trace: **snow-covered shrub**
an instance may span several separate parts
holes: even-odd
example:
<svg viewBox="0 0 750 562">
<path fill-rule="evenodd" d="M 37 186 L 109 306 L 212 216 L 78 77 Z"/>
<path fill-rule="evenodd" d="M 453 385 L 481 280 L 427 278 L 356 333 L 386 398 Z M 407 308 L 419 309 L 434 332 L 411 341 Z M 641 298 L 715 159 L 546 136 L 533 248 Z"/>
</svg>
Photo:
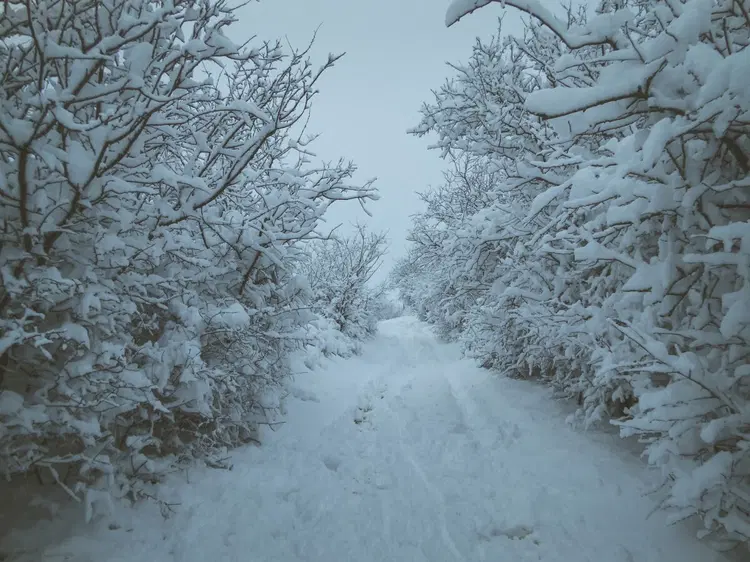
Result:
<svg viewBox="0 0 750 562">
<path fill-rule="evenodd" d="M 487 289 L 472 305 L 461 303 L 463 323 L 459 335 L 469 351 L 488 365 L 507 371 L 541 376 L 582 401 L 581 417 L 588 422 L 615 417 L 624 435 L 642 435 L 650 463 L 662 469 L 667 484 L 663 505 L 680 517 L 701 514 L 708 531 L 721 530 L 738 541 L 750 540 L 750 170 L 750 3 L 746 0 L 603 0 L 590 18 L 584 10 L 569 10 L 565 21 L 534 0 L 506 0 L 502 3 L 531 15 L 525 37 L 478 45 L 469 64 L 457 66 L 457 77 L 437 92 L 435 102 L 425 107 L 417 134 L 438 133 L 438 147 L 452 160 L 465 154 L 480 158 L 487 171 L 496 174 L 489 205 L 457 225 L 439 231 L 442 257 L 463 252 L 474 257 L 462 278 L 417 267 L 420 255 L 439 260 L 417 243 L 412 248 L 412 268 L 401 263 L 402 291 L 409 299 L 431 301 L 430 311 L 481 283 Z M 448 13 L 449 24 L 491 0 L 457 0 Z M 436 216 L 430 207 L 414 224 L 417 232 Z M 449 321 L 456 313 L 439 311 L 440 322 Z"/>
<path fill-rule="evenodd" d="M 400 317 L 404 315 L 404 304 L 395 292 L 390 290 L 390 285 L 387 281 L 374 288 L 374 293 L 371 299 L 372 304 L 370 306 L 374 316 L 377 321 L 388 320 Z"/>
<path fill-rule="evenodd" d="M 307 244 L 307 256 L 301 263 L 299 271 L 307 280 L 310 286 L 312 312 L 331 322 L 334 328 L 349 338 L 355 346 L 375 333 L 378 319 L 377 309 L 384 287 L 372 288 L 369 283 L 381 264 L 385 252 L 386 239 L 384 234 L 368 232 L 364 226 L 358 226 L 352 235 L 313 241 Z"/>
<path fill-rule="evenodd" d="M 136 481 L 153 479 L 182 460 L 205 455 L 253 439 L 255 425 L 264 415 L 263 391 L 287 374 L 287 355 L 304 337 L 306 291 L 291 271 L 299 255 L 298 242 L 310 237 L 329 205 L 340 200 L 375 196 L 370 186 L 350 187 L 351 166 L 313 166 L 294 126 L 306 117 L 320 73 L 335 63 L 335 57 L 316 70 L 302 52 L 285 53 L 279 44 L 233 45 L 223 32 L 235 20 L 232 7 L 220 0 L 52 0 L 5 3 L 0 21 L 0 324 L 0 472 L 7 476 L 44 468 L 76 498 L 82 488 L 104 488 L 137 495 Z"/>
</svg>

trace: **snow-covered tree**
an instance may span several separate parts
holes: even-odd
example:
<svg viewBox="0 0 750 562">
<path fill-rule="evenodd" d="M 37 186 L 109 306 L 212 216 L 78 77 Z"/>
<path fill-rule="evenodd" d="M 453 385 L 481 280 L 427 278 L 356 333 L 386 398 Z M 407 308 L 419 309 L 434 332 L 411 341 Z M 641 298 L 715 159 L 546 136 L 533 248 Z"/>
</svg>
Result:
<svg viewBox="0 0 750 562">
<path fill-rule="evenodd" d="M 426 207 L 425 213 L 416 216 L 408 238 L 412 245 L 409 255 L 397 266 L 392 274 L 401 290 L 402 296 L 421 318 L 436 324 L 439 334 L 447 338 L 455 337 L 465 326 L 465 314 L 478 297 L 488 289 L 474 276 L 479 270 L 476 260 L 481 258 L 468 232 L 472 227 L 469 221 L 478 213 L 490 207 L 494 196 L 491 189 L 496 177 L 486 171 L 482 160 L 467 156 L 454 159 L 451 169 L 444 173 L 444 184 L 434 191 L 419 194 Z M 410 285 L 409 281 L 417 270 L 427 274 L 417 285 Z M 464 234 L 459 240 L 452 236 L 459 231 Z"/>
<path fill-rule="evenodd" d="M 307 292 L 292 272 L 300 254 L 298 243 L 311 237 L 328 206 L 340 200 L 374 198 L 372 186 L 351 186 L 352 165 L 312 165 L 303 125 L 321 73 L 334 64 L 336 56 L 315 69 L 304 52 L 285 52 L 277 42 L 235 46 L 224 33 L 235 18 L 232 7 L 220 0 L 30 0 L 5 4 L 0 19 L 0 291 L 0 470 L 5 476 L 43 469 L 78 499 L 104 489 L 137 495 L 136 481 L 150 481 L 179 462 L 251 440 L 264 412 L 263 391 L 287 374 L 286 356 L 302 337 L 307 317 L 300 311 Z"/>
<path fill-rule="evenodd" d="M 385 281 L 374 288 L 373 304 L 371 306 L 374 316 L 378 321 L 394 319 L 403 316 L 405 311 L 404 304 L 398 295 L 397 291 L 392 290 L 390 281 Z"/>
<path fill-rule="evenodd" d="M 358 224 L 353 234 L 346 236 L 334 236 L 328 239 L 310 242 L 307 258 L 302 262 L 300 272 L 307 278 L 312 295 L 311 305 L 313 312 L 332 322 L 336 329 L 349 338 L 354 345 L 375 333 L 378 316 L 377 310 L 380 305 L 384 290 L 384 285 L 373 287 L 370 282 L 381 265 L 386 249 L 386 237 L 384 233 L 369 232 L 364 226 Z"/>
<path fill-rule="evenodd" d="M 436 93 L 435 102 L 425 107 L 417 134 L 438 133 L 438 147 L 451 159 L 463 153 L 482 158 L 486 169 L 496 175 L 488 207 L 478 211 L 461 226 L 441 231 L 441 247 L 470 247 L 476 256 L 463 282 L 444 285 L 443 300 L 479 281 L 491 287 L 470 307 L 462 303 L 464 323 L 460 336 L 470 353 L 505 372 L 536 374 L 581 399 L 581 418 L 590 421 L 614 417 L 625 435 L 641 435 L 649 462 L 663 471 L 666 484 L 663 504 L 678 518 L 701 514 L 708 531 L 723 530 L 731 539 L 750 541 L 750 183 L 750 2 L 743 0 L 604 0 L 590 18 L 584 9 L 568 11 L 564 20 L 536 0 L 504 0 L 503 4 L 530 15 L 525 36 L 477 46 L 469 64 L 456 67 L 458 76 Z M 446 279 L 421 268 L 400 266 L 401 284 L 413 288 L 431 278 L 433 289 Z M 492 0 L 456 0 L 447 15 L 449 25 Z M 416 230 L 435 213 L 429 208 L 415 223 Z M 416 244 L 411 252 L 427 256 Z"/>
</svg>

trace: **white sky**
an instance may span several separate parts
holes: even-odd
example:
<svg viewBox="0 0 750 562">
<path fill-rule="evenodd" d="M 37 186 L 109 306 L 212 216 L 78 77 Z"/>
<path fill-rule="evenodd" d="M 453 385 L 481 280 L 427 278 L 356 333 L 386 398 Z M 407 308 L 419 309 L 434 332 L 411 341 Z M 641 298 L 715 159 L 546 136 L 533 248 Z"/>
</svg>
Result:
<svg viewBox="0 0 750 562">
<path fill-rule="evenodd" d="M 498 5 L 487 6 L 449 29 L 444 26 L 445 11 L 451 0 L 264 0 L 251 3 L 240 11 L 240 22 L 233 29 L 233 39 L 238 40 L 254 35 L 261 39 L 286 37 L 294 47 L 303 48 L 320 24 L 313 59 L 322 62 L 329 52 L 347 54 L 322 80 L 319 95 L 314 102 L 309 132 L 321 134 L 313 149 L 324 160 L 351 159 L 357 164 L 359 181 L 376 177 L 381 199 L 367 205 L 374 217 L 368 218 L 356 203 L 343 203 L 332 209 L 327 226 L 346 225 L 360 220 L 375 230 L 389 230 L 390 248 L 379 278 L 386 276 L 394 260 L 405 254 L 405 234 L 410 226 L 410 215 L 421 209 L 416 193 L 441 182 L 445 164 L 434 151 L 426 150 L 430 140 L 407 135 L 405 131 L 418 123 L 421 103 L 432 100 L 431 89 L 439 87 L 452 72 L 445 63 L 467 61 L 476 36 L 487 38 L 497 30 L 497 18 L 504 13 Z M 521 21 L 510 9 L 504 21 L 504 31 L 509 31 Z"/>
</svg>

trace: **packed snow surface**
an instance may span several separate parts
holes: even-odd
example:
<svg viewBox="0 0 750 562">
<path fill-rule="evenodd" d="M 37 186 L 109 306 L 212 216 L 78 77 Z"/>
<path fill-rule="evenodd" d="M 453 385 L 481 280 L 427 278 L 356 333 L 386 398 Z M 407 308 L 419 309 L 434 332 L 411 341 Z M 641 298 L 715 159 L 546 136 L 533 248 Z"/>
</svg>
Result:
<svg viewBox="0 0 750 562">
<path fill-rule="evenodd" d="M 51 542 L 42 555 L 32 550 L 44 543 L 45 525 L 11 535 L 3 546 L 16 551 L 19 560 L 138 562 L 273 561 L 384 561 L 714 562 L 724 558 L 693 538 L 692 532 L 683 526 L 667 527 L 662 514 L 651 515 L 654 500 L 642 494 L 646 489 L 645 470 L 637 457 L 609 434 L 580 432 L 566 425 L 562 406 L 551 399 L 548 390 L 532 383 L 499 378 L 461 358 L 458 348 L 438 341 L 428 326 L 408 317 L 382 322 L 379 335 L 355 359 L 329 361 L 323 368 L 297 376 L 287 402 L 287 424 L 264 435 L 263 447 L 250 447 L 232 455 L 233 470 L 196 470 L 168 481 L 165 493 L 180 504 L 166 520 L 154 504 L 143 504 L 135 510 L 120 508 L 113 519 L 72 526 L 68 537 Z"/>
</svg>

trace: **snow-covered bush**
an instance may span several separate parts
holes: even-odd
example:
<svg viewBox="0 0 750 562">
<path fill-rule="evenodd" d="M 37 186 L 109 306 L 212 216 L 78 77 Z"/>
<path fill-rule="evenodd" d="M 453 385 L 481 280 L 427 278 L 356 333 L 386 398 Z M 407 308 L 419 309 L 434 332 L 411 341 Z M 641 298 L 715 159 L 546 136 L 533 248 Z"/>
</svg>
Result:
<svg viewBox="0 0 750 562">
<path fill-rule="evenodd" d="M 360 224 L 352 235 L 313 241 L 307 244 L 307 255 L 299 270 L 310 285 L 312 312 L 331 322 L 333 327 L 349 338 L 354 346 L 376 332 L 377 312 L 384 287 L 372 288 L 369 283 L 381 264 L 386 248 L 385 234 L 368 232 L 366 228 Z"/>
<path fill-rule="evenodd" d="M 263 391 L 287 374 L 287 354 L 304 337 L 306 291 L 291 271 L 299 255 L 298 242 L 310 237 L 329 205 L 339 200 L 375 197 L 371 186 L 350 186 L 351 166 L 313 166 L 295 125 L 306 118 L 319 75 L 336 61 L 331 57 L 319 70 L 311 66 L 304 52 L 285 53 L 279 44 L 234 45 L 223 33 L 234 20 L 233 8 L 221 0 L 47 0 L 5 3 L 0 21 L 0 282 L 0 471 L 5 477 L 43 468 L 78 499 L 81 490 L 107 489 L 137 495 L 137 481 L 150 481 L 179 462 L 249 441 L 264 414 Z"/>
<path fill-rule="evenodd" d="M 495 175 L 485 206 L 456 224 L 440 229 L 439 252 L 425 251 L 419 242 L 412 247 L 411 264 L 400 264 L 400 284 L 408 299 L 425 301 L 443 324 L 461 316 L 457 337 L 484 363 L 510 373 L 540 376 L 582 401 L 581 418 L 587 422 L 615 417 L 624 435 L 642 435 L 650 463 L 663 471 L 667 485 L 663 503 L 678 518 L 701 514 L 708 531 L 723 530 L 731 539 L 750 541 L 750 168 L 750 3 L 746 0 L 603 0 L 590 18 L 584 9 L 569 11 L 564 21 L 535 0 L 506 0 L 502 3 L 531 15 L 525 36 L 477 45 L 469 64 L 457 66 L 457 77 L 437 92 L 435 101 L 425 107 L 417 134 L 438 133 L 437 147 L 452 160 L 469 154 Z M 428 270 L 417 265 L 436 256 L 469 264 L 458 277 L 452 269 Z M 449 25 L 491 0 L 457 0 L 448 12 Z M 479 286 L 483 290 L 453 313 L 446 305 Z M 417 232 L 438 219 L 430 206 L 414 225 Z"/>
<path fill-rule="evenodd" d="M 380 321 L 393 319 L 403 316 L 405 311 L 403 303 L 396 292 L 390 290 L 390 283 L 384 282 L 375 287 L 371 307 L 370 307 L 376 320 Z"/>
</svg>

